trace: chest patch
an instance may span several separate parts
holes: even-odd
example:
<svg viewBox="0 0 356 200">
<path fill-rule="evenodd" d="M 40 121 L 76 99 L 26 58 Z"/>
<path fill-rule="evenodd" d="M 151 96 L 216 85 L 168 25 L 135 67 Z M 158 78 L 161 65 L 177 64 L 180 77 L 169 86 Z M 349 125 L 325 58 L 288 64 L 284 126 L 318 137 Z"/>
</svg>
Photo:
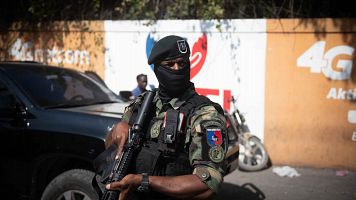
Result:
<svg viewBox="0 0 356 200">
<path fill-rule="evenodd" d="M 158 138 L 158 137 L 160 133 L 161 127 L 162 122 L 163 124 L 163 120 L 159 120 L 155 122 L 154 122 L 150 130 L 150 134 L 151 138 Z"/>
</svg>

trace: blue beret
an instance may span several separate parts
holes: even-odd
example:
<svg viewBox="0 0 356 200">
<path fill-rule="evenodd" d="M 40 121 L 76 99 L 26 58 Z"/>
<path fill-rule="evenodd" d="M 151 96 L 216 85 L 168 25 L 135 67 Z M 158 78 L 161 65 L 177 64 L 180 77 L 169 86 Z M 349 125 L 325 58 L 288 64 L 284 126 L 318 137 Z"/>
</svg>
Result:
<svg viewBox="0 0 356 200">
<path fill-rule="evenodd" d="M 190 56 L 190 50 L 189 46 L 187 42 L 184 38 L 178 36 L 172 35 L 165 37 L 161 39 L 155 44 L 151 50 L 151 51 L 150 55 L 148 59 L 148 63 L 149 65 L 160 62 L 161 61 L 174 59 L 180 57 L 186 56 Z"/>
</svg>

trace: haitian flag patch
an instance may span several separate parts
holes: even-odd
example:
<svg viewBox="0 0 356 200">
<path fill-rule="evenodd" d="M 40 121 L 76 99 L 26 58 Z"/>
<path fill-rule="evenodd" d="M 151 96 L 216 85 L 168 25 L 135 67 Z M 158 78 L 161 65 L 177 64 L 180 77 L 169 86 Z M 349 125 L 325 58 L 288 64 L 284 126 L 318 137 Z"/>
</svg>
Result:
<svg viewBox="0 0 356 200">
<path fill-rule="evenodd" d="M 221 129 L 207 129 L 207 144 L 208 142 L 209 146 L 214 147 L 212 146 L 217 146 L 221 145 L 223 141 L 222 142 L 222 138 Z"/>
</svg>

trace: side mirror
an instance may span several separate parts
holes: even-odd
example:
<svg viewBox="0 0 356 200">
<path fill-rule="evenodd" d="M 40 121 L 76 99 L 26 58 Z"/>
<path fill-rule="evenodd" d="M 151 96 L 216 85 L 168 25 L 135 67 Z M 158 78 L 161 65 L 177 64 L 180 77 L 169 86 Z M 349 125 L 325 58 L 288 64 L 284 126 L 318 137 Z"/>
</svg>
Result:
<svg viewBox="0 0 356 200">
<path fill-rule="evenodd" d="M 119 92 L 119 96 L 121 96 L 125 101 L 129 101 L 133 99 L 131 99 L 132 97 L 132 92 L 130 91 L 121 91 Z"/>
</svg>

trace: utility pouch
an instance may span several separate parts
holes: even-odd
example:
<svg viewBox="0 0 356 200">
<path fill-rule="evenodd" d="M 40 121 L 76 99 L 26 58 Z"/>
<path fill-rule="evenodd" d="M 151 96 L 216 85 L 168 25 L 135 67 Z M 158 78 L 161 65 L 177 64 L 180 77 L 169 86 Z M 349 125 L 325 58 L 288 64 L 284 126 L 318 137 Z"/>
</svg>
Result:
<svg viewBox="0 0 356 200">
<path fill-rule="evenodd" d="M 177 110 L 171 109 L 173 110 L 168 110 L 166 113 L 163 124 L 164 142 L 166 144 L 171 144 L 176 140 L 178 123 L 179 121 L 179 111 Z"/>
<path fill-rule="evenodd" d="M 159 149 L 162 153 L 163 157 L 168 157 L 175 156 L 178 151 L 179 144 L 181 141 L 180 137 L 182 136 L 182 131 L 181 129 L 184 118 L 184 114 L 177 110 L 170 110 L 166 111 L 164 119 L 159 137 Z"/>
</svg>

